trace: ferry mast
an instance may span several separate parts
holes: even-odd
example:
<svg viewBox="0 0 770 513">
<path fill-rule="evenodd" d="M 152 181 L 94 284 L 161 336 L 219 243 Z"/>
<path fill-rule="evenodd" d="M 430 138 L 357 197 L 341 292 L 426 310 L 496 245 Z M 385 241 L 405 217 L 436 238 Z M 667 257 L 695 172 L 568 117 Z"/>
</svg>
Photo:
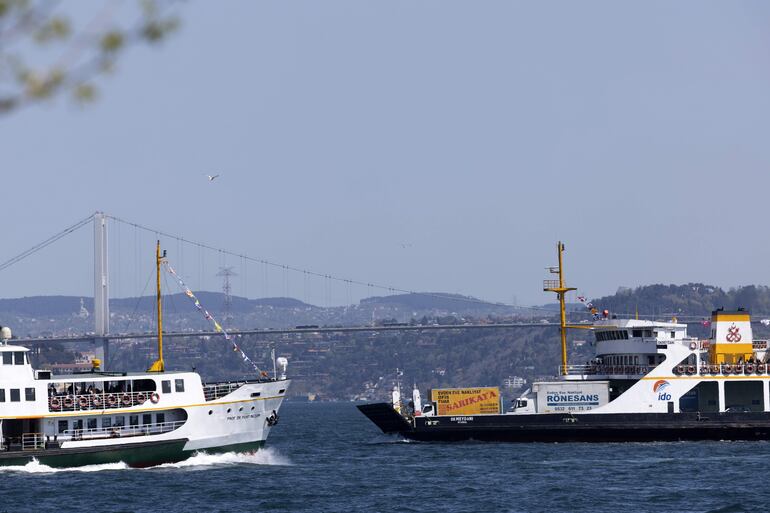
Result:
<svg viewBox="0 0 770 513">
<path fill-rule="evenodd" d="M 554 274 L 558 274 L 558 280 L 544 280 L 543 285 L 543 290 L 556 293 L 559 301 L 560 311 L 560 327 L 562 360 L 561 363 L 561 375 L 567 375 L 568 371 L 567 367 L 568 363 L 567 355 L 566 332 L 567 331 L 565 298 L 567 291 L 578 290 L 575 288 L 565 286 L 563 263 L 563 254 L 565 247 L 560 240 L 557 244 L 558 263 L 558 267 L 552 267 L 548 268 L 550 273 Z"/>
<path fill-rule="evenodd" d="M 161 266 L 166 255 L 166 250 L 161 254 L 160 242 L 158 239 L 156 247 L 156 278 L 157 282 L 156 287 L 157 330 L 158 358 L 147 371 L 150 372 L 165 372 L 165 367 L 163 353 L 163 348 L 162 309 L 161 282 L 160 276 L 161 270 Z"/>
</svg>

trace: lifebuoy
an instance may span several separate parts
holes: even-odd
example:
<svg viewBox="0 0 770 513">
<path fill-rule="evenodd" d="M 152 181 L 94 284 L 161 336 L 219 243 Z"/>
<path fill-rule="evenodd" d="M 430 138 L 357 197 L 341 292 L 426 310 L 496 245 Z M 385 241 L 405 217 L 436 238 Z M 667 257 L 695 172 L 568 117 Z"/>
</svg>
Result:
<svg viewBox="0 0 770 513">
<path fill-rule="evenodd" d="M 131 398 L 130 394 L 126 393 L 124 393 L 121 398 L 121 400 L 122 404 L 131 406 Z"/>
<path fill-rule="evenodd" d="M 693 365 L 688 365 L 686 371 L 688 375 L 691 375 L 695 373 L 695 366 Z"/>
<path fill-rule="evenodd" d="M 734 373 L 736 374 L 740 374 L 744 372 L 744 367 L 741 363 L 741 365 L 736 364 L 734 367 Z"/>
<path fill-rule="evenodd" d="M 96 395 L 94 397 L 93 395 L 92 402 L 93 406 L 97 407 L 101 406 L 102 401 L 100 396 Z"/>
<path fill-rule="evenodd" d="M 757 365 L 757 372 L 760 373 L 765 373 L 766 371 L 766 365 L 761 363 Z"/>
<path fill-rule="evenodd" d="M 59 410 L 61 406 L 61 402 L 59 398 L 57 397 L 52 397 L 50 401 L 50 405 L 53 410 Z"/>
<path fill-rule="evenodd" d="M 648 367 L 644 366 L 641 369 L 641 374 L 646 375 L 648 372 Z"/>
<path fill-rule="evenodd" d="M 116 394 L 111 394 L 107 396 L 107 404 L 112 407 L 114 407 L 117 403 L 117 397 L 114 395 Z"/>
<path fill-rule="evenodd" d="M 137 404 L 141 404 L 145 402 L 146 400 L 144 393 L 138 393 L 136 397 Z"/>
<path fill-rule="evenodd" d="M 81 408 L 87 408 L 89 404 L 88 397 L 86 396 L 80 396 L 78 403 Z"/>
<path fill-rule="evenodd" d="M 750 363 L 745 366 L 745 372 L 748 373 L 752 373 L 755 371 L 755 367 L 754 365 Z"/>
<path fill-rule="evenodd" d="M 691 342 L 689 346 L 690 350 L 695 350 L 697 347 L 697 343 L 695 342 Z"/>
<path fill-rule="evenodd" d="M 732 371 L 732 366 L 729 364 L 724 364 L 722 368 L 722 372 L 725 374 L 730 374 Z"/>
<path fill-rule="evenodd" d="M 63 403 L 65 408 L 72 408 L 74 404 L 74 399 L 71 397 L 73 396 L 66 396 Z"/>
<path fill-rule="evenodd" d="M 157 404 L 159 402 L 160 398 L 159 394 L 157 392 L 153 392 L 150 396 L 150 399 L 153 404 Z"/>
<path fill-rule="evenodd" d="M 686 370 L 684 365 L 678 365 L 676 368 L 676 373 L 679 374 L 683 374 L 685 371 Z"/>
<path fill-rule="evenodd" d="M 713 374 L 718 374 L 719 372 L 719 366 L 714 364 L 715 365 L 710 365 L 710 373 Z"/>
</svg>

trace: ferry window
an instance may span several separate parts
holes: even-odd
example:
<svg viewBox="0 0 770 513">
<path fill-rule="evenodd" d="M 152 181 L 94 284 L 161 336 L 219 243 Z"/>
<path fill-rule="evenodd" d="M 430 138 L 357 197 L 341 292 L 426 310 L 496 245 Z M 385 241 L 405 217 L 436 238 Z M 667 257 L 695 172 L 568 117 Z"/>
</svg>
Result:
<svg viewBox="0 0 770 513">
<path fill-rule="evenodd" d="M 629 339 L 629 335 L 628 331 L 624 331 L 622 332 L 623 334 L 623 338 L 625 339 Z"/>
<path fill-rule="evenodd" d="M 638 329 L 636 329 L 632 331 L 633 337 L 642 337 L 642 330 Z"/>
<path fill-rule="evenodd" d="M 152 379 L 143 379 L 139 380 L 133 380 L 133 392 L 154 392 L 156 389 L 156 382 Z"/>
<path fill-rule="evenodd" d="M 165 393 L 171 393 L 171 384 L 170 380 L 163 380 L 162 383 L 162 392 Z"/>
<path fill-rule="evenodd" d="M 139 423 L 139 419 L 138 415 L 130 415 L 129 418 L 129 422 L 130 426 L 137 426 Z"/>
<path fill-rule="evenodd" d="M 14 364 L 17 365 L 24 365 L 24 352 L 14 352 Z"/>
<path fill-rule="evenodd" d="M 652 337 L 652 330 L 650 329 L 646 330 L 644 330 L 644 336 L 647 337 Z"/>
<path fill-rule="evenodd" d="M 152 424 L 152 414 L 143 414 L 142 419 L 142 424 L 143 424 L 147 425 Z"/>
<path fill-rule="evenodd" d="M 35 388 L 25 388 L 25 400 L 28 401 L 35 401 Z"/>
<path fill-rule="evenodd" d="M 114 420 L 113 425 L 117 427 L 121 427 L 125 425 L 125 417 L 123 416 L 118 416 L 114 418 Z"/>
<path fill-rule="evenodd" d="M 112 421 L 111 417 L 103 417 L 102 420 L 102 428 L 110 428 L 112 425 Z"/>
<path fill-rule="evenodd" d="M 73 429 L 78 430 L 82 430 L 83 428 L 83 421 L 82 419 L 78 419 L 73 421 Z"/>
<path fill-rule="evenodd" d="M 4 352 L 3 355 L 3 359 L 2 361 L 3 365 L 11 365 L 12 363 L 13 353 L 9 352 Z"/>
<path fill-rule="evenodd" d="M 670 338 L 675 338 L 675 331 L 671 331 L 670 334 Z"/>
<path fill-rule="evenodd" d="M 0 402 L 6 402 L 5 389 L 0 389 Z"/>
<path fill-rule="evenodd" d="M 97 429 L 97 419 L 95 418 L 88 418 L 87 421 L 87 429 L 91 430 L 93 429 Z"/>
<path fill-rule="evenodd" d="M 66 432 L 68 428 L 68 421 L 66 420 L 59 420 L 58 423 L 58 433 L 60 434 Z"/>
<path fill-rule="evenodd" d="M 165 414 L 163 413 L 157 413 L 156 416 L 156 424 L 161 424 L 165 423 Z"/>
<path fill-rule="evenodd" d="M 20 389 L 10 389 L 10 401 L 13 402 L 20 402 Z"/>
<path fill-rule="evenodd" d="M 182 379 L 175 379 L 175 391 L 178 392 L 183 392 L 185 391 L 184 386 L 184 380 Z"/>
</svg>

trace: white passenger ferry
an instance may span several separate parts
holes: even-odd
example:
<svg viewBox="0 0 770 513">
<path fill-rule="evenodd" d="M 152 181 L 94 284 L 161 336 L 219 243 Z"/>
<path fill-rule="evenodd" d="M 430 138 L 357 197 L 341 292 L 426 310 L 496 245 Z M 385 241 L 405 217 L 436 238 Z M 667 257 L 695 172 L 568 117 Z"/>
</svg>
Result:
<svg viewBox="0 0 770 513">
<path fill-rule="evenodd" d="M 559 242 L 559 280 L 546 280 L 544 290 L 558 293 L 561 306 L 562 362 L 559 379 L 537 382 L 509 408 L 493 402 L 494 413 L 482 410 L 477 405 L 489 406 L 487 389 L 445 389 L 444 396 L 464 397 L 455 404 L 469 404 L 478 411 L 455 413 L 443 411 L 435 399 L 420 408 L 419 391 L 415 391 L 413 408 L 399 408 L 397 393 L 393 405 L 385 403 L 360 405 L 359 409 L 385 432 L 420 440 L 575 441 L 770 440 L 770 357 L 767 340 L 754 340 L 750 315 L 744 310 L 727 311 L 720 309 L 712 313 L 710 338 L 703 340 L 689 336 L 684 323 L 615 318 L 609 311 L 589 325 L 568 326 L 565 319 L 564 294 L 571 289 L 564 285 L 562 266 L 563 245 Z M 566 333 L 567 328 L 590 329 L 594 335 L 595 356 L 583 365 L 567 364 Z"/>
<path fill-rule="evenodd" d="M 204 383 L 196 372 L 166 372 L 162 356 L 162 325 L 159 321 L 159 358 L 147 373 L 100 372 L 96 361 L 92 372 L 53 376 L 50 371 L 32 369 L 27 348 L 11 344 L 11 330 L 6 327 L 0 329 L 0 465 L 19 465 L 35 459 L 46 465 L 64 467 L 121 461 L 132 466 L 147 466 L 185 459 L 197 451 L 218 452 L 255 450 L 263 445 L 271 429 L 278 421 L 278 412 L 290 382 L 286 377 L 287 359 L 279 358 L 272 379 L 262 374 L 255 379 L 217 383 Z M 162 257 L 158 248 L 158 274 Z M 157 318 L 162 319 L 159 300 Z"/>
</svg>

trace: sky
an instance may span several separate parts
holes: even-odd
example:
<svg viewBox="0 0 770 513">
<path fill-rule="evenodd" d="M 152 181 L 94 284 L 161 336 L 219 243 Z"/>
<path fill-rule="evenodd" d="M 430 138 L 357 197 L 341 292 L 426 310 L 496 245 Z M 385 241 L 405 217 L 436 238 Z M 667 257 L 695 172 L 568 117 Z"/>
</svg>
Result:
<svg viewBox="0 0 770 513">
<path fill-rule="evenodd" d="M 334 1 L 184 2 L 179 11 L 182 27 L 162 46 L 130 48 L 111 76 L 99 82 L 100 97 L 86 108 L 60 98 L 0 118 L 0 171 L 2 190 L 0 261 L 4 261 L 99 209 L 118 217 L 235 252 L 337 276 L 413 290 L 461 293 L 489 300 L 526 305 L 553 301 L 542 289 L 546 266 L 556 263 L 556 241 L 565 242 L 567 283 L 591 298 L 613 293 L 620 286 L 698 281 L 725 287 L 769 283 L 768 196 L 770 185 L 770 5 L 765 2 L 682 1 L 622 2 L 407 1 L 375 2 Z M 194 289 L 219 289 L 218 265 L 232 265 L 243 275 L 234 280 L 233 293 L 250 297 L 290 295 L 316 303 L 340 304 L 383 291 L 311 280 L 299 273 L 268 270 L 211 252 L 206 256 L 173 241 L 163 241 Z M 85 228 L 0 273 L 0 297 L 93 294 L 91 229 Z M 110 231 L 113 298 L 139 294 L 152 264 L 154 237 L 124 226 Z M 211 183 L 204 175 L 221 174 Z"/>
</svg>

